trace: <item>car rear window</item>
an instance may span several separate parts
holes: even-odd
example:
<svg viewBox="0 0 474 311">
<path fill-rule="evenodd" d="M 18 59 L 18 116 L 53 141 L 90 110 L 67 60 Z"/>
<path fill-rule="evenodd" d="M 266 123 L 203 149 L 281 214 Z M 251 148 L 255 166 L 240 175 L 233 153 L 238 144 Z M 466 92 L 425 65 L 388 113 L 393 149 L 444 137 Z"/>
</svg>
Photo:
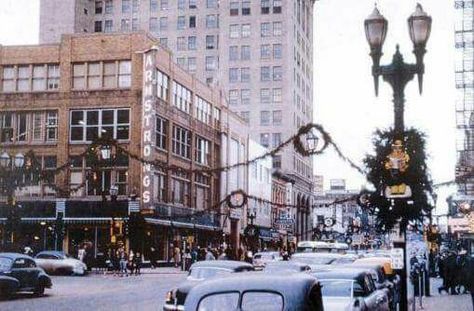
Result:
<svg viewBox="0 0 474 311">
<path fill-rule="evenodd" d="M 239 296 L 239 292 L 228 292 L 226 293 L 213 294 L 203 298 L 200 302 L 198 307 L 198 311 L 207 311 L 222 310 L 222 307 L 225 306 L 226 310 L 234 310 L 238 309 Z"/>
<path fill-rule="evenodd" d="M 283 296 L 277 293 L 269 292 L 265 292 L 253 291 L 251 292 L 246 292 L 243 294 L 241 307 L 242 311 L 282 311 L 284 304 Z"/>
<path fill-rule="evenodd" d="M 0 271 L 8 271 L 10 268 L 12 264 L 12 260 L 9 258 L 4 257 L 0 257 Z"/>
</svg>

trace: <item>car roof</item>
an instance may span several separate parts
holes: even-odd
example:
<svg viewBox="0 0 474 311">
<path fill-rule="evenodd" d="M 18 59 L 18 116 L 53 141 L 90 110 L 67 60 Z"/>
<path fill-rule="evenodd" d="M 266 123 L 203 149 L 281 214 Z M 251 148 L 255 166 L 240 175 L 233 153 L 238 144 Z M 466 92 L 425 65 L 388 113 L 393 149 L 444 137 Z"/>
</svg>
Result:
<svg viewBox="0 0 474 311">
<path fill-rule="evenodd" d="M 0 253 L 0 257 L 8 258 L 14 260 L 18 258 L 22 258 L 33 259 L 29 256 L 24 254 L 18 253 Z"/>
<path fill-rule="evenodd" d="M 294 294 L 290 294 L 293 289 L 302 289 L 305 291 L 305 295 L 318 281 L 315 276 L 303 273 L 275 274 L 267 274 L 259 272 L 243 272 L 245 273 L 233 274 L 219 278 L 210 279 L 195 286 L 190 292 L 189 297 L 194 296 L 195 299 L 211 293 L 234 291 L 244 292 L 245 291 L 275 291 L 284 295 L 287 293 L 291 296 L 297 299 Z"/>
<path fill-rule="evenodd" d="M 304 263 L 302 263 L 295 261 L 273 261 L 266 264 L 267 268 L 269 266 L 274 266 L 291 267 L 309 267 L 309 265 Z"/>
<path fill-rule="evenodd" d="M 205 261 L 201 261 L 194 263 L 191 267 L 191 269 L 201 267 L 207 267 L 224 268 L 231 269 L 244 268 L 248 267 L 253 269 L 253 265 L 250 264 L 245 262 L 228 260 L 207 260 Z"/>
<path fill-rule="evenodd" d="M 300 253 L 296 253 L 291 256 L 294 257 L 316 257 L 321 258 L 319 257 L 328 258 L 333 258 L 338 259 L 336 258 L 341 258 L 345 255 L 341 254 L 335 253 L 320 253 L 306 252 L 302 252 Z"/>
<path fill-rule="evenodd" d="M 43 254 L 59 255 L 64 256 L 65 254 L 66 253 L 62 251 L 48 250 L 47 251 L 43 251 L 39 252 L 36 256 Z"/>
<path fill-rule="evenodd" d="M 363 277 L 367 274 L 369 274 L 367 270 L 368 269 L 361 268 L 357 268 L 343 267 L 345 268 L 340 267 L 340 268 L 323 271 L 319 272 L 317 271 L 312 274 L 315 274 L 318 279 L 338 278 L 351 279 L 358 279 Z"/>
</svg>

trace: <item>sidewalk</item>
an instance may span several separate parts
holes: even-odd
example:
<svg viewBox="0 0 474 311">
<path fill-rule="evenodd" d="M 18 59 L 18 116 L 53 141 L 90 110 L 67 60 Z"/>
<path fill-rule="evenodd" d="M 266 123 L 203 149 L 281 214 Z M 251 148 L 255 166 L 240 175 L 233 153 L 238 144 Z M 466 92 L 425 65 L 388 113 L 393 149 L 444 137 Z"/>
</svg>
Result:
<svg viewBox="0 0 474 311">
<path fill-rule="evenodd" d="M 473 311 L 473 305 L 472 307 L 471 297 L 469 294 L 459 295 L 447 295 L 445 292 L 440 296 L 437 289 L 442 284 L 442 280 L 437 278 L 431 278 L 431 297 L 423 297 L 423 308 L 420 308 L 419 303 L 419 298 L 416 299 L 416 310 L 441 311 Z"/>
</svg>

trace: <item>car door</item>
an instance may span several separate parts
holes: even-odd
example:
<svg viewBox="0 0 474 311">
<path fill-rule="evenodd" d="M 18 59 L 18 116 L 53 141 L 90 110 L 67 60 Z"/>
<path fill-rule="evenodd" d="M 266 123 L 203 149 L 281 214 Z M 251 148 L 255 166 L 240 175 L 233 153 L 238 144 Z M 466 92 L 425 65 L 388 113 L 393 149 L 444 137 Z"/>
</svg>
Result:
<svg viewBox="0 0 474 311">
<path fill-rule="evenodd" d="M 25 269 L 26 265 L 27 265 L 26 260 L 26 258 L 16 258 L 13 263 L 12 265 L 11 272 L 11 276 L 19 281 L 20 285 L 20 288 L 28 288 L 30 283 L 29 279 L 30 277 L 28 269 Z"/>
<path fill-rule="evenodd" d="M 39 275 L 41 271 L 37 266 L 34 260 L 30 259 L 26 258 L 28 259 L 25 259 L 25 269 L 28 276 L 28 287 L 35 288 L 38 284 Z"/>
<path fill-rule="evenodd" d="M 363 283 L 362 285 L 366 294 L 366 304 L 369 310 L 374 310 L 381 311 L 388 310 L 388 298 L 386 292 L 382 290 L 377 290 L 371 275 L 367 274 L 362 279 Z"/>
</svg>

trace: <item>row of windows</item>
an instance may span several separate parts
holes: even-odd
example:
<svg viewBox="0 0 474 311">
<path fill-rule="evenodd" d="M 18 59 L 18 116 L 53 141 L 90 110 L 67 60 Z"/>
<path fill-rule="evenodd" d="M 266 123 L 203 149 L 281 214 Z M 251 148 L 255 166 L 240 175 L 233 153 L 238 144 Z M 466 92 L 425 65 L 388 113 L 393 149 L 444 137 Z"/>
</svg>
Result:
<svg viewBox="0 0 474 311">
<path fill-rule="evenodd" d="M 230 1 L 230 10 L 229 12 L 230 16 L 239 16 L 239 9 L 240 7 L 242 16 L 251 15 L 251 1 L 245 0 L 240 3 L 239 1 Z M 261 5 L 260 14 L 270 14 L 270 10 L 271 6 L 270 0 L 261 0 Z M 282 0 L 273 0 L 273 13 L 278 14 L 282 12 Z"/>
<path fill-rule="evenodd" d="M 266 66 L 262 66 L 260 72 L 260 81 L 264 82 L 269 81 L 281 81 L 283 74 L 283 70 L 282 66 L 272 66 L 274 67 Z M 243 67 L 241 68 L 229 68 L 229 83 L 241 82 L 245 83 L 250 82 L 250 67 Z"/>
<path fill-rule="evenodd" d="M 184 37 L 177 37 L 176 46 L 177 51 L 196 50 L 197 50 L 198 46 L 198 41 L 197 36 L 190 36 L 186 37 L 182 36 Z M 210 50 L 219 48 L 218 47 L 218 37 L 213 35 L 207 35 L 205 38 L 205 45 L 206 49 Z"/>
<path fill-rule="evenodd" d="M 38 142 L 55 142 L 58 138 L 58 116 L 56 111 L 42 111 L 38 112 L 22 112 L 14 113 L 8 112 L 0 114 L 0 143 L 12 143 L 21 142 L 25 143 Z"/>
<path fill-rule="evenodd" d="M 77 90 L 82 89 L 120 88 L 129 88 L 131 85 L 131 61 L 109 61 L 107 62 L 99 62 L 79 63 L 73 64 L 73 89 Z"/>
<path fill-rule="evenodd" d="M 265 147 L 272 147 L 274 148 L 278 146 L 282 143 L 281 133 L 271 133 L 273 134 L 267 133 L 261 133 L 260 136 L 260 144 Z M 271 138 L 271 143 L 270 141 Z"/>
<path fill-rule="evenodd" d="M 70 128 L 70 142 L 89 142 L 99 137 L 107 137 L 119 140 L 128 140 L 130 136 L 130 109 L 99 109 L 95 110 L 75 110 L 71 111 Z"/>
<path fill-rule="evenodd" d="M 196 72 L 197 68 L 197 58 L 195 57 L 178 57 L 176 61 L 179 66 L 184 69 L 191 73 L 192 73 Z M 217 70 L 219 66 L 218 57 L 214 56 L 206 56 L 205 59 L 205 70 L 208 71 L 213 71 Z"/>
<path fill-rule="evenodd" d="M 122 0 L 121 7 L 121 13 L 135 13 L 139 12 L 140 6 L 140 0 Z M 113 14 L 113 0 L 105 0 L 105 7 L 104 5 L 104 1 L 95 1 L 95 14 Z M 158 7 L 162 10 L 169 10 L 169 0 L 161 0 L 160 3 L 156 0 L 149 0 L 149 7 L 150 11 L 154 12 L 158 11 Z M 178 9 L 183 10 L 187 8 L 192 9 L 198 9 L 197 0 L 178 0 L 177 5 Z M 210 9 L 218 7 L 218 0 L 206 0 L 206 8 Z"/>
<path fill-rule="evenodd" d="M 273 111 L 260 111 L 260 125 L 264 126 L 273 125 L 281 125 L 282 123 L 282 111 L 280 110 L 275 110 Z M 247 123 L 249 124 L 250 122 L 250 112 L 248 111 L 241 111 L 240 114 L 241 118 Z"/>
<path fill-rule="evenodd" d="M 280 36 L 282 35 L 282 22 L 276 21 L 278 22 L 262 22 L 260 25 L 260 33 L 261 37 Z M 229 27 L 229 37 L 232 38 L 241 38 L 239 37 L 245 38 L 251 36 L 251 24 L 231 24 Z"/>
<path fill-rule="evenodd" d="M 6 66 L 3 67 L 2 83 L 2 92 L 13 92 L 50 91 L 58 90 L 60 77 L 59 64 L 37 64 L 33 65 L 28 65 Z"/>
<path fill-rule="evenodd" d="M 246 60 L 251 60 L 251 45 L 244 45 L 240 46 L 235 45 L 229 47 L 229 61 Z M 270 44 L 263 44 L 260 48 L 260 59 L 272 59 L 272 55 L 274 59 L 282 59 L 282 44 L 273 44 L 273 46 Z"/>
<path fill-rule="evenodd" d="M 260 103 L 265 104 L 278 104 L 282 102 L 282 88 L 272 88 L 274 89 L 266 88 L 261 88 L 260 91 Z M 238 105 L 240 99 L 240 104 L 245 105 L 250 104 L 251 93 L 250 89 L 233 89 L 229 91 L 229 105 Z"/>
</svg>

